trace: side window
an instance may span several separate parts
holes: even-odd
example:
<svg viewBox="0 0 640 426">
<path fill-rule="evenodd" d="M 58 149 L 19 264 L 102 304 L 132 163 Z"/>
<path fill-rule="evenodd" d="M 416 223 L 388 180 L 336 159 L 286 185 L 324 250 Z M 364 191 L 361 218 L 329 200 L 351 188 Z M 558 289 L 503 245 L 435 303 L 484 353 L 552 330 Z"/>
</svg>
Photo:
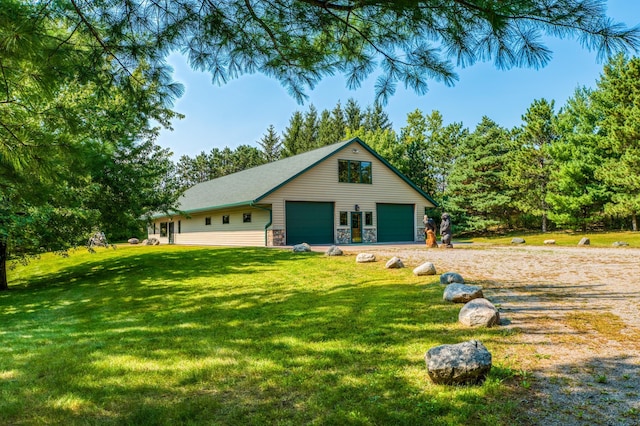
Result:
<svg viewBox="0 0 640 426">
<path fill-rule="evenodd" d="M 205 225 L 211 225 L 211 217 L 205 217 Z"/>
<path fill-rule="evenodd" d="M 350 161 L 350 165 L 349 170 L 350 173 L 349 180 L 352 183 L 360 183 L 360 162 L 354 161 Z"/>
<path fill-rule="evenodd" d="M 372 167 L 371 162 L 361 162 L 361 169 L 360 167 L 361 174 L 361 178 L 360 182 L 362 183 L 371 184 L 372 182 Z"/>
<path fill-rule="evenodd" d="M 340 226 L 348 226 L 348 216 L 347 212 L 340 212 Z"/>
<path fill-rule="evenodd" d="M 349 164 L 348 160 L 338 160 L 338 168 L 339 182 L 349 182 Z"/>
<path fill-rule="evenodd" d="M 160 236 L 162 237 L 166 237 L 168 234 L 168 224 L 165 222 L 164 222 L 160 224 Z"/>
<path fill-rule="evenodd" d="M 228 224 L 230 223 L 230 219 L 229 215 L 223 215 L 222 218 L 222 224 Z"/>
<path fill-rule="evenodd" d="M 365 226 L 372 226 L 373 224 L 373 216 L 372 212 L 365 212 Z"/>
<path fill-rule="evenodd" d="M 250 223 L 252 220 L 251 213 L 243 213 L 243 223 Z"/>
</svg>

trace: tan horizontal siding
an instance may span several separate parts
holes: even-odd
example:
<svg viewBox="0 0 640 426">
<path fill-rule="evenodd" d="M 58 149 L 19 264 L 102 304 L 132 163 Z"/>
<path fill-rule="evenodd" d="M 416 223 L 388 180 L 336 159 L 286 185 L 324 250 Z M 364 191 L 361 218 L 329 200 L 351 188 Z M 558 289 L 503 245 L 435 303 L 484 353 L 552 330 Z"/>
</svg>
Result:
<svg viewBox="0 0 640 426">
<path fill-rule="evenodd" d="M 154 237 L 160 240 L 161 244 L 168 244 L 168 237 L 160 237 L 159 231 L 161 222 L 174 222 L 174 243 L 185 245 L 232 245 L 265 246 L 265 225 L 269 222 L 270 216 L 269 210 L 247 207 L 201 213 L 187 217 L 181 216 L 174 216 L 170 220 L 166 218 L 156 220 L 156 234 L 149 233 L 149 238 Z M 251 222 L 243 222 L 243 213 L 251 213 Z M 229 224 L 223 224 L 222 222 L 223 215 L 229 215 Z M 206 225 L 206 217 L 211 217 L 211 225 Z M 150 229 L 152 232 L 153 224 Z"/>
<path fill-rule="evenodd" d="M 264 230 L 259 231 L 255 230 L 251 231 L 230 231 L 208 232 L 194 232 L 178 234 L 175 238 L 175 244 L 186 245 L 210 245 L 233 246 L 265 246 L 265 234 Z"/>
<path fill-rule="evenodd" d="M 416 214 L 416 226 L 422 226 L 422 217 L 425 207 L 434 207 L 426 199 L 378 159 L 363 148 L 357 153 L 352 152 L 353 145 L 338 152 L 323 162 L 287 184 L 265 198 L 262 202 L 272 203 L 273 209 L 273 229 L 285 229 L 285 207 L 286 201 L 302 201 L 335 202 L 335 213 L 334 224 L 339 225 L 339 211 L 354 212 L 356 203 L 362 213 L 369 211 L 373 213 L 373 227 L 377 223 L 376 210 L 376 204 L 381 203 L 415 204 Z M 364 161 L 370 161 L 372 165 L 372 184 L 338 183 L 338 159 Z"/>
</svg>

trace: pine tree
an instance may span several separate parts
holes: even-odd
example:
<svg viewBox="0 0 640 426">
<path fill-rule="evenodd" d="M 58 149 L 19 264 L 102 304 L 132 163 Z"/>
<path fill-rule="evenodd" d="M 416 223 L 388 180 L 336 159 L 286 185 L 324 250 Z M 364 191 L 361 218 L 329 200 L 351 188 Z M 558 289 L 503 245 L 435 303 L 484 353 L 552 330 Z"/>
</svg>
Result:
<svg viewBox="0 0 640 426">
<path fill-rule="evenodd" d="M 607 154 L 596 173 L 596 177 L 602 180 L 612 191 L 612 197 L 605 207 L 606 213 L 612 216 L 631 217 L 631 230 L 638 231 L 638 214 L 640 210 L 640 58 L 627 59 L 621 54 L 606 64 L 596 89 L 592 93 L 593 105 L 598 117 L 598 134 L 604 137 L 600 139 Z"/>
<path fill-rule="evenodd" d="M 353 98 L 349 98 L 345 107 L 345 115 L 346 127 L 352 134 L 358 131 L 362 125 L 362 112 L 357 102 Z"/>
<path fill-rule="evenodd" d="M 380 103 L 376 102 L 373 106 L 368 107 L 365 112 L 362 125 L 365 131 L 371 131 L 391 129 L 392 125 L 387 114 Z"/>
<path fill-rule="evenodd" d="M 323 146 L 338 142 L 339 140 L 335 138 L 334 130 L 332 120 L 331 113 L 326 109 L 321 112 L 317 127 L 318 131 L 317 144 L 319 146 Z"/>
<path fill-rule="evenodd" d="M 300 152 L 306 152 L 318 147 L 318 128 L 319 124 L 318 119 L 318 113 L 316 107 L 312 104 L 310 104 L 308 110 L 304 115 L 304 119 L 300 133 L 300 144 L 299 146 Z"/>
<path fill-rule="evenodd" d="M 607 154 L 600 148 L 602 143 L 597 132 L 598 116 L 591 103 L 591 91 L 583 88 L 577 90 L 558 117 L 559 138 L 553 142 L 549 150 L 553 164 L 546 200 L 551 209 L 548 217 L 559 225 L 571 227 L 586 232 L 588 227 L 602 221 L 604 205 L 609 201 L 609 193 L 606 186 L 596 175 L 596 171 Z"/>
<path fill-rule="evenodd" d="M 505 156 L 511 151 L 511 144 L 508 132 L 485 116 L 472 133 L 462 140 L 450 175 L 446 193 L 446 201 L 442 208 L 451 214 L 453 222 L 469 230 L 482 230 L 499 225 L 509 225 L 512 213 L 511 204 L 512 193 L 506 188 L 504 176 L 505 172 L 504 163 Z"/>
<path fill-rule="evenodd" d="M 282 157 L 288 157 L 293 156 L 303 152 L 302 147 L 301 136 L 304 120 L 303 115 L 300 111 L 296 111 L 290 119 L 289 124 L 283 135 L 283 146 Z"/>
<path fill-rule="evenodd" d="M 460 123 L 452 123 L 443 127 L 443 118 L 440 112 L 434 110 L 431 114 L 426 116 L 426 153 L 427 177 L 425 191 L 432 195 L 436 200 L 440 202 L 446 190 L 449 177 L 456 154 L 457 148 L 465 137 L 467 137 L 468 130 Z"/>
<path fill-rule="evenodd" d="M 258 144 L 262 149 L 262 154 L 267 163 L 273 162 L 279 160 L 281 157 L 282 148 L 283 144 L 275 129 L 273 125 L 270 125 L 267 130 L 267 132 L 260 140 Z"/>
<path fill-rule="evenodd" d="M 506 175 L 507 182 L 514 191 L 514 203 L 517 208 L 524 213 L 533 215 L 540 218 L 542 232 L 547 232 L 549 207 L 546 200 L 551 173 L 551 157 L 549 151 L 552 144 L 559 138 L 554 107 L 554 101 L 535 100 L 522 117 L 523 125 L 518 129 L 515 136 L 517 147 L 509 158 L 508 165 L 509 171 Z"/>
<path fill-rule="evenodd" d="M 430 184 L 427 182 L 430 171 L 427 162 L 426 127 L 426 121 L 424 116 L 420 110 L 416 110 L 408 114 L 407 119 L 407 125 L 401 129 L 400 136 L 400 142 L 403 148 L 400 171 L 404 174 L 415 184 L 425 191 Z"/>
</svg>

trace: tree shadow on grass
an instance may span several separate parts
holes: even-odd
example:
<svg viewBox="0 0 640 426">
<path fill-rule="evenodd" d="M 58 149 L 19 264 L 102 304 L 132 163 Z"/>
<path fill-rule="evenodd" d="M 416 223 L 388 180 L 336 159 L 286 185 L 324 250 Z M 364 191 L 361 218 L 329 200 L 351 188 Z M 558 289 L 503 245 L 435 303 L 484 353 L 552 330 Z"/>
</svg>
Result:
<svg viewBox="0 0 640 426">
<path fill-rule="evenodd" d="M 298 274 L 291 263 L 320 261 L 315 255 L 304 256 L 278 251 L 234 249 L 226 250 L 191 250 L 187 258 L 169 253 L 147 253 L 70 267 L 53 276 L 45 276 L 13 292 L 13 304 L 3 303 L 3 322 L 12 324 L 6 336 L 12 348 L 0 351 L 0 371 L 12 371 L 0 408 L 0 418 L 9 423 L 42 420 L 51 423 L 173 424 L 415 424 L 427 420 L 431 424 L 462 424 L 483 407 L 483 388 L 449 389 L 428 382 L 423 355 L 433 345 L 459 342 L 479 337 L 488 345 L 501 338 L 500 330 L 469 330 L 456 325 L 458 307 L 441 301 L 441 286 L 397 282 L 400 277 L 367 281 L 346 272 L 327 284 L 298 287 L 289 283 Z M 256 283 L 237 279 L 237 274 L 255 275 Z M 212 277 L 206 285 L 179 282 Z M 50 299 L 27 300 L 44 292 Z M 274 276 L 265 277 L 264 267 L 273 268 Z M 84 276 L 77 286 L 68 278 Z"/>
</svg>

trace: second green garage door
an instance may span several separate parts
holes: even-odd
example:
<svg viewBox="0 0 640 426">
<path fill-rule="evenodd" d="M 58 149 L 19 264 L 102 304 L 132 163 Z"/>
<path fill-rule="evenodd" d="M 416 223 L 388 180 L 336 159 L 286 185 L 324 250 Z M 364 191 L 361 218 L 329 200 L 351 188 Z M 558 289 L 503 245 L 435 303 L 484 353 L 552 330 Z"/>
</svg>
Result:
<svg viewBox="0 0 640 426">
<path fill-rule="evenodd" d="M 334 204 L 330 202 L 296 202 L 286 201 L 286 245 L 293 245 L 305 242 L 309 244 L 334 244 Z"/>
<path fill-rule="evenodd" d="M 415 240 L 414 235 L 414 205 L 410 204 L 377 204 L 377 218 L 378 242 L 412 242 Z"/>
</svg>

